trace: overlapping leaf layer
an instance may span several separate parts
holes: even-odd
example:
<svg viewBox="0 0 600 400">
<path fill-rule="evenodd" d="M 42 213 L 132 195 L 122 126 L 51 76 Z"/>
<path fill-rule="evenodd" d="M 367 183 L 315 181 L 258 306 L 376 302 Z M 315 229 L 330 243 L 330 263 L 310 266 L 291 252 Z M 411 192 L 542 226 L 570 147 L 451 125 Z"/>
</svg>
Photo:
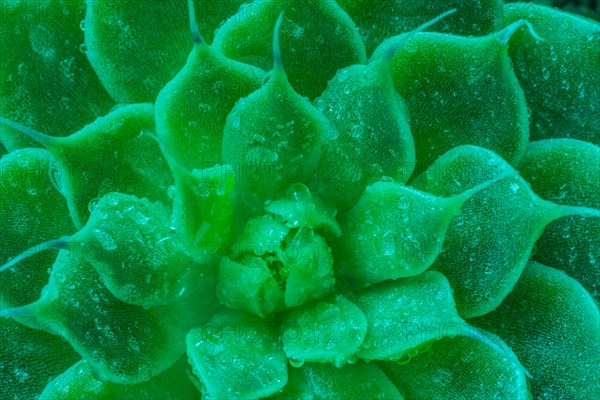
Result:
<svg viewBox="0 0 600 400">
<path fill-rule="evenodd" d="M 600 313 L 598 308 L 600 271 L 600 23 L 550 7 L 492 0 L 446 1 L 259 0 L 63 1 L 2 0 L 0 7 L 0 222 L 0 399 L 494 399 L 600 399 Z"/>
</svg>

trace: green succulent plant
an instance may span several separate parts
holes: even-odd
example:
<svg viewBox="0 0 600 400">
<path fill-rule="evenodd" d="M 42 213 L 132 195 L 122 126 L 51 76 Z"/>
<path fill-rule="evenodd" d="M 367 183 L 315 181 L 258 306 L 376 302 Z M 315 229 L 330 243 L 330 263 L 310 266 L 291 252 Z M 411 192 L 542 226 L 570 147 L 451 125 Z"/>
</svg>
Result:
<svg viewBox="0 0 600 400">
<path fill-rule="evenodd" d="M 494 0 L 445 1 L 281 0 L 1 0 L 0 5 L 0 341 L 0 400 L 125 399 L 586 399 L 600 398 L 600 23 L 550 6 Z"/>
</svg>

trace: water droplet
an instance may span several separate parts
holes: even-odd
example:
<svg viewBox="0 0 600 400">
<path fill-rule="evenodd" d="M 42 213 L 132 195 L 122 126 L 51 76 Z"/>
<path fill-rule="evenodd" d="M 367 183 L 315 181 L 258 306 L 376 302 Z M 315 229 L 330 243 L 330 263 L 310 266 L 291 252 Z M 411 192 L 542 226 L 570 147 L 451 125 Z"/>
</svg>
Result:
<svg viewBox="0 0 600 400">
<path fill-rule="evenodd" d="M 304 364 L 304 360 L 291 359 L 290 357 L 289 361 L 290 365 L 296 368 L 299 368 L 303 366 Z"/>
<path fill-rule="evenodd" d="M 14 371 L 14 375 L 20 383 L 24 383 L 30 378 L 30 374 L 29 374 L 25 371 L 18 368 L 15 368 Z"/>
<path fill-rule="evenodd" d="M 110 251 L 117 249 L 117 244 L 113 237 L 106 231 L 101 229 L 95 229 L 94 228 L 93 233 L 102 246 L 105 250 Z"/>
<path fill-rule="evenodd" d="M 210 105 L 206 103 L 199 103 L 198 106 L 198 111 L 201 113 L 206 113 L 210 111 L 211 111 L 212 108 L 211 105 Z"/>
<path fill-rule="evenodd" d="M 173 185 L 171 185 L 167 190 L 167 194 L 170 199 L 174 199 L 176 197 L 177 191 L 176 187 Z"/>
<path fill-rule="evenodd" d="M 395 362 L 400 365 L 405 365 L 409 363 L 411 359 L 411 355 L 407 353 L 405 353 Z"/>
<path fill-rule="evenodd" d="M 362 136 L 364 132 L 364 129 L 362 125 L 353 125 L 351 129 L 351 136 L 356 139 L 360 139 Z"/>
<path fill-rule="evenodd" d="M 49 173 L 51 181 L 54 187 L 60 192 L 62 192 L 62 171 L 58 165 L 54 163 L 50 165 L 49 169 Z"/>
<path fill-rule="evenodd" d="M 197 186 L 194 190 L 195 194 L 203 198 L 209 197 L 211 193 L 208 187 L 207 186 L 202 184 L 202 185 Z"/>
<path fill-rule="evenodd" d="M 300 183 L 298 183 L 293 185 L 288 189 L 287 193 L 287 197 L 292 200 L 301 201 L 310 200 L 312 196 L 308 187 Z"/>
<path fill-rule="evenodd" d="M 56 280 L 60 283 L 64 283 L 66 280 L 66 275 L 62 273 L 58 272 L 57 272 L 55 276 Z"/>
<path fill-rule="evenodd" d="M 398 199 L 398 208 L 403 209 L 408 209 L 410 205 L 410 202 L 407 196 L 401 195 Z"/>
<path fill-rule="evenodd" d="M 240 117 L 239 113 L 235 112 L 237 113 L 231 113 L 229 117 L 232 125 L 234 129 L 238 129 L 240 126 Z"/>
<path fill-rule="evenodd" d="M 100 200 L 100 198 L 93 198 L 88 204 L 88 209 L 90 213 L 93 213 L 97 205 Z"/>
<path fill-rule="evenodd" d="M 84 43 L 83 43 L 79 45 L 79 51 L 84 54 L 88 53 L 87 52 L 87 45 Z"/>
<path fill-rule="evenodd" d="M 81 21 L 79 26 L 82 31 L 85 31 L 85 20 L 83 20 Z"/>
</svg>

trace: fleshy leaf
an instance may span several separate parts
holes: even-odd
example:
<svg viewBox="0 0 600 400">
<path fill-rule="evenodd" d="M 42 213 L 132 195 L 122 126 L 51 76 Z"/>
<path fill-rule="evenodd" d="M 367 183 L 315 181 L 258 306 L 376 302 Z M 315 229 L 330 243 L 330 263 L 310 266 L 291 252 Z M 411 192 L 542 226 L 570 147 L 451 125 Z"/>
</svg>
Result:
<svg viewBox="0 0 600 400">
<path fill-rule="evenodd" d="M 215 264 L 232 238 L 236 221 L 234 217 L 235 208 L 234 187 L 236 180 L 236 174 L 229 165 L 218 165 L 202 170 L 197 169 L 190 171 L 179 165 L 173 165 L 175 184 L 170 189 L 174 189 L 173 209 L 171 218 L 173 226 L 180 231 L 180 235 L 188 245 L 188 251 L 201 263 Z"/>
<path fill-rule="evenodd" d="M 184 0 L 171 0 L 132 2 L 128 0 L 119 0 L 108 2 L 100 0 L 88 0 L 85 21 L 85 44 L 87 48 L 87 55 L 98 76 L 113 98 L 119 103 L 152 102 L 164 85 L 174 77 L 184 65 L 192 46 L 189 35 L 188 16 L 188 9 Z M 231 0 L 221 1 L 195 0 L 199 5 L 197 14 L 204 37 L 210 40 L 214 29 L 225 19 L 236 12 L 238 6 L 247 0 Z"/>
<path fill-rule="evenodd" d="M 343 235 L 338 241 L 339 246 L 338 257 L 340 263 L 339 274 L 345 275 L 357 285 L 369 285 L 389 279 L 418 275 L 427 269 L 434 261 L 442 249 L 442 245 L 452 218 L 460 213 L 462 204 L 471 196 L 472 192 L 446 198 L 437 197 L 400 184 L 389 182 L 379 182 L 368 187 L 366 191 L 352 210 L 342 219 Z"/>
<path fill-rule="evenodd" d="M 109 193 L 94 203 L 90 218 L 84 228 L 66 240 L 70 246 L 82 246 L 82 254 L 91 263 L 101 276 L 103 282 L 115 297 L 126 303 L 138 305 L 148 308 L 152 306 L 169 304 L 179 299 L 189 289 L 193 288 L 200 279 L 205 280 L 215 279 L 213 272 L 205 265 L 198 265 L 186 252 L 186 245 L 168 223 L 169 218 L 167 210 L 159 203 L 152 203 L 147 200 L 118 193 Z"/>
<path fill-rule="evenodd" d="M 84 34 L 79 25 L 85 16 L 85 4 L 83 0 L 46 0 L 40 1 L 13 0 L 0 2 L 0 47 L 2 51 L 0 62 L 0 115 L 35 129 L 57 136 L 67 136 L 79 130 L 98 117 L 107 113 L 114 103 L 100 82 L 85 55 Z M 0 125 L 0 140 L 10 151 L 18 148 L 40 146 L 32 139 L 10 127 Z"/>
<path fill-rule="evenodd" d="M 248 96 L 239 100 L 229 115 L 224 129 L 222 155 L 223 161 L 241 172 L 236 190 L 245 211 L 251 215 L 262 211 L 265 201 L 284 195 L 290 186 L 296 183 L 308 183 L 315 173 L 329 126 L 327 120 L 307 99 L 296 92 L 292 87 L 282 64 L 279 42 L 279 30 L 283 21 L 282 13 L 275 25 L 273 40 L 273 69 L 270 73 L 270 78 L 262 87 Z M 263 5 L 268 2 L 258 1 Z"/>
<path fill-rule="evenodd" d="M 445 11 L 452 8 L 457 8 L 457 13 L 431 30 L 439 32 L 478 36 L 489 34 L 502 28 L 503 0 L 421 0 L 417 2 L 408 0 L 339 0 L 337 1 L 357 24 L 357 28 L 366 44 L 367 54 L 370 55 L 376 47 L 388 37 L 407 32 Z"/>
<path fill-rule="evenodd" d="M 75 230 L 70 218 L 66 201 L 54 185 L 51 175 L 52 167 L 56 167 L 56 162 L 47 151 L 40 149 L 21 149 L 11 153 L 0 160 L 0 219 L 2 227 L 2 238 L 0 242 L 0 264 L 5 264 L 10 259 L 40 243 L 71 233 Z M 0 273 L 0 306 L 4 308 L 28 304 L 38 299 L 42 289 L 48 282 L 49 272 L 58 252 L 52 251 L 34 255 L 14 267 Z"/>
<path fill-rule="evenodd" d="M 536 31 L 545 41 L 541 42 L 537 41 L 525 32 L 517 32 L 510 41 L 509 54 L 513 62 L 515 72 L 524 91 L 531 111 L 531 122 L 530 127 L 532 140 L 567 137 L 600 144 L 599 104 L 600 100 L 600 76 L 598 72 L 600 55 L 600 26 L 597 22 L 549 7 L 538 5 L 533 6 L 522 3 L 505 5 L 505 26 L 519 19 L 525 19 L 531 22 Z"/>
<path fill-rule="evenodd" d="M 36 399 L 50 380 L 62 373 L 81 358 L 62 338 L 41 331 L 28 328 L 10 319 L 0 317 L 0 386 L 2 390 L 2 398 L 7 400 L 26 399 Z M 36 328 L 45 329 L 39 323 Z"/>
<path fill-rule="evenodd" d="M 288 368 L 288 381 L 282 390 L 267 397 L 265 399 L 274 400 L 314 400 L 315 398 L 312 389 L 304 376 L 302 369 L 296 368 Z"/>
<path fill-rule="evenodd" d="M 511 166 L 491 151 L 479 147 L 466 146 L 455 148 L 439 158 L 415 184 L 419 189 L 438 195 L 444 195 L 462 193 L 474 184 L 484 184 L 483 179 L 494 177 L 490 185 L 476 193 L 463 204 L 462 213 L 454 217 L 446 234 L 443 249 L 433 264 L 433 268 L 443 273 L 451 283 L 460 315 L 467 318 L 483 315 L 495 309 L 514 287 L 531 254 L 535 243 L 542 233 L 546 225 L 559 218 L 570 215 L 600 215 L 598 210 L 564 206 L 543 200 L 534 194 L 529 185 Z M 468 177 L 464 181 L 458 180 L 462 177 Z M 458 174 L 453 173 L 458 170 L 463 170 Z"/>
<path fill-rule="evenodd" d="M 367 317 L 367 333 L 361 349 L 357 355 L 361 358 L 369 360 L 400 360 L 410 354 L 419 352 L 419 347 L 432 340 L 459 334 L 470 327 L 458 316 L 449 283 L 444 276 L 436 272 L 426 272 L 418 276 L 381 284 L 370 289 L 358 297 L 355 303 Z"/>
<path fill-rule="evenodd" d="M 219 269 L 219 279 L 217 289 L 217 294 L 224 305 L 245 310 L 259 316 L 265 316 L 288 307 L 298 306 L 327 295 L 332 291 L 335 281 L 333 275 L 333 258 L 327 242 L 318 234 L 308 227 L 303 227 L 291 229 L 269 215 L 250 219 L 238 241 L 232 248 L 230 254 L 222 259 Z"/>
<path fill-rule="evenodd" d="M 67 199 L 71 215 L 76 226 L 81 228 L 89 216 L 88 206 L 91 201 L 110 192 L 116 191 L 148 198 L 153 201 L 159 200 L 168 204 L 167 189 L 173 178 L 156 142 L 149 134 L 154 130 L 154 108 L 151 104 L 121 105 L 105 117 L 98 119 L 73 135 L 65 138 L 48 136 L 0 117 L 0 122 L 11 127 L 17 127 L 24 133 L 28 134 L 47 148 L 58 162 L 58 166 L 53 173 L 53 178 L 60 191 Z"/>
<path fill-rule="evenodd" d="M 584 400 L 596 398 L 600 395 L 600 378 L 597 367 L 600 363 L 600 348 L 596 344 L 600 342 L 600 313 L 598 306 L 581 285 L 560 271 L 531 261 L 524 271 L 522 276 L 515 288 L 498 309 L 488 315 L 472 320 L 472 323 L 497 334 L 508 344 L 531 374 L 531 391 L 535 399 L 561 399 Z"/>
<path fill-rule="evenodd" d="M 313 195 L 305 185 L 301 184 L 297 184 L 290 187 L 287 197 L 265 203 L 265 211 L 275 216 L 277 220 L 284 223 L 288 228 L 307 227 L 315 230 L 322 229 L 327 234 L 337 237 L 341 235 L 340 227 L 335 217 L 336 213 L 324 204 L 319 197 Z"/>
<path fill-rule="evenodd" d="M 292 363 L 301 364 L 308 362 L 332 363 L 339 367 L 346 363 L 358 350 L 364 339 L 367 329 L 367 321 L 365 316 L 359 308 L 344 296 L 340 295 L 329 299 L 294 309 L 288 313 L 282 323 L 282 338 L 284 351 Z"/>
<path fill-rule="evenodd" d="M 88 363 L 82 360 L 57 377 L 48 384 L 38 400 L 77 400 L 85 398 L 91 400 L 117 399 L 122 400 L 156 399 L 160 398 L 165 400 L 200 399 L 201 395 L 192 383 L 186 374 L 185 367 L 185 362 L 180 362 L 166 371 L 146 382 L 130 385 L 123 385 L 100 381 L 95 378 Z"/>
<path fill-rule="evenodd" d="M 199 328 L 193 329 L 188 335 L 186 340 L 188 356 L 196 374 L 204 385 L 211 399 L 251 399 L 264 397 L 277 392 L 283 388 L 287 381 L 287 365 L 285 356 L 273 332 L 265 322 L 246 314 L 229 312 L 215 316 L 211 321 Z"/>
<path fill-rule="evenodd" d="M 355 204 L 367 185 L 376 182 L 385 176 L 389 177 L 400 183 L 405 183 L 412 173 L 416 161 L 414 145 L 405 104 L 396 91 L 392 80 L 390 60 L 381 59 L 366 65 L 355 65 L 342 70 L 329 82 L 325 91 L 316 101 L 316 105 L 330 122 L 333 129 L 328 136 L 318 170 L 318 182 L 319 194 L 336 206 L 339 212 L 345 212 Z"/>
<path fill-rule="evenodd" d="M 41 299 L 30 305 L 14 309 L 3 310 L 3 316 L 14 316 L 25 315 L 32 316 L 66 339 L 89 364 L 95 377 L 103 381 L 125 384 L 133 384 L 146 381 L 170 367 L 183 353 L 185 336 L 191 327 L 201 321 L 210 310 L 198 305 L 198 298 L 189 296 L 170 307 L 155 307 L 148 310 L 121 302 L 106 289 L 93 267 L 77 252 L 61 251 L 54 265 L 48 285 L 43 289 Z"/>
<path fill-rule="evenodd" d="M 525 370 L 519 363 L 516 357 L 508 347 L 502 343 L 502 347 L 467 336 L 458 336 L 454 338 L 444 338 L 433 343 L 430 349 L 417 355 L 405 363 L 383 362 L 377 363 L 391 380 L 404 394 L 406 400 L 426 400 L 449 399 L 464 400 L 479 399 L 516 400 L 530 400 Z M 502 342 L 497 337 L 495 342 Z"/>
<path fill-rule="evenodd" d="M 217 288 L 217 294 L 222 304 L 232 308 L 241 309 L 259 316 L 265 316 L 285 308 L 283 291 L 270 270 L 267 262 L 259 258 L 254 258 L 249 262 L 239 263 L 226 257 L 221 260 L 219 271 L 219 280 Z"/>
<path fill-rule="evenodd" d="M 264 72 L 258 68 L 229 59 L 203 42 L 196 43 L 183 68 L 160 92 L 156 101 L 156 123 L 157 135 L 167 152 L 178 162 L 189 169 L 208 169 L 221 162 L 222 140 L 226 118 L 238 100 L 260 88 Z M 213 1 L 203 1 L 212 4 L 220 3 Z"/>
<path fill-rule="evenodd" d="M 531 185 L 534 192 L 543 198 L 563 205 L 592 207 L 600 210 L 600 147 L 589 143 L 571 139 L 549 139 L 531 143 L 525 156 L 519 165 L 520 173 Z M 545 265 L 562 270 L 582 284 L 599 303 L 600 301 L 600 218 L 573 216 L 569 216 L 555 221 L 547 226 L 543 234 L 537 242 L 533 259 Z"/>
<path fill-rule="evenodd" d="M 313 399 L 320 400 L 368 399 L 369 398 L 378 399 L 400 400 L 404 399 L 398 390 L 381 370 L 373 363 L 368 364 L 361 362 L 354 364 L 348 364 L 341 368 L 326 364 L 319 364 L 315 363 L 307 364 L 302 368 L 303 375 L 311 388 L 314 395 Z"/>
<path fill-rule="evenodd" d="M 480 146 L 492 150 L 510 163 L 516 163 L 526 150 L 529 134 L 526 99 L 513 70 L 506 48 L 494 34 L 482 37 L 466 37 L 447 34 L 425 32 L 417 34 L 396 51 L 392 61 L 395 88 L 406 102 L 410 116 L 410 126 L 415 145 L 417 163 L 415 174 L 419 173 L 432 164 L 435 159 L 454 147 L 467 144 Z M 403 34 L 385 41 L 375 52 L 372 59 L 380 58 L 398 41 L 403 39 Z"/>
<path fill-rule="evenodd" d="M 291 85 L 299 94 L 313 99 L 321 94 L 329 81 L 339 69 L 355 64 L 367 62 L 364 45 L 353 21 L 334 1 L 324 0 L 291 0 L 282 2 L 278 0 L 259 0 L 241 7 L 238 13 L 229 19 L 218 31 L 214 40 L 215 48 L 229 58 L 257 66 L 265 70 L 270 68 L 273 53 L 271 46 L 273 35 L 271 29 L 281 11 L 285 13 L 281 31 L 282 43 L 286 43 L 282 51 Z"/>
</svg>

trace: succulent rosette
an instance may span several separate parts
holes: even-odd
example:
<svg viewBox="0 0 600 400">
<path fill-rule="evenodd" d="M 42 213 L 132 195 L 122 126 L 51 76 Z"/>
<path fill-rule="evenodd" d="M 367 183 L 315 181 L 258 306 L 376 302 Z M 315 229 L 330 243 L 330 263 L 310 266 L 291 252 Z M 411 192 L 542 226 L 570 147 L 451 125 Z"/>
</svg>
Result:
<svg viewBox="0 0 600 400">
<path fill-rule="evenodd" d="M 500 1 L 234 0 L 2 0 L 0 7 L 0 222 L 0 399 L 508 399 L 600 399 L 600 24 L 594 20 L 544 5 Z M 598 12 L 577 3 L 571 9 L 593 18 Z"/>
</svg>

